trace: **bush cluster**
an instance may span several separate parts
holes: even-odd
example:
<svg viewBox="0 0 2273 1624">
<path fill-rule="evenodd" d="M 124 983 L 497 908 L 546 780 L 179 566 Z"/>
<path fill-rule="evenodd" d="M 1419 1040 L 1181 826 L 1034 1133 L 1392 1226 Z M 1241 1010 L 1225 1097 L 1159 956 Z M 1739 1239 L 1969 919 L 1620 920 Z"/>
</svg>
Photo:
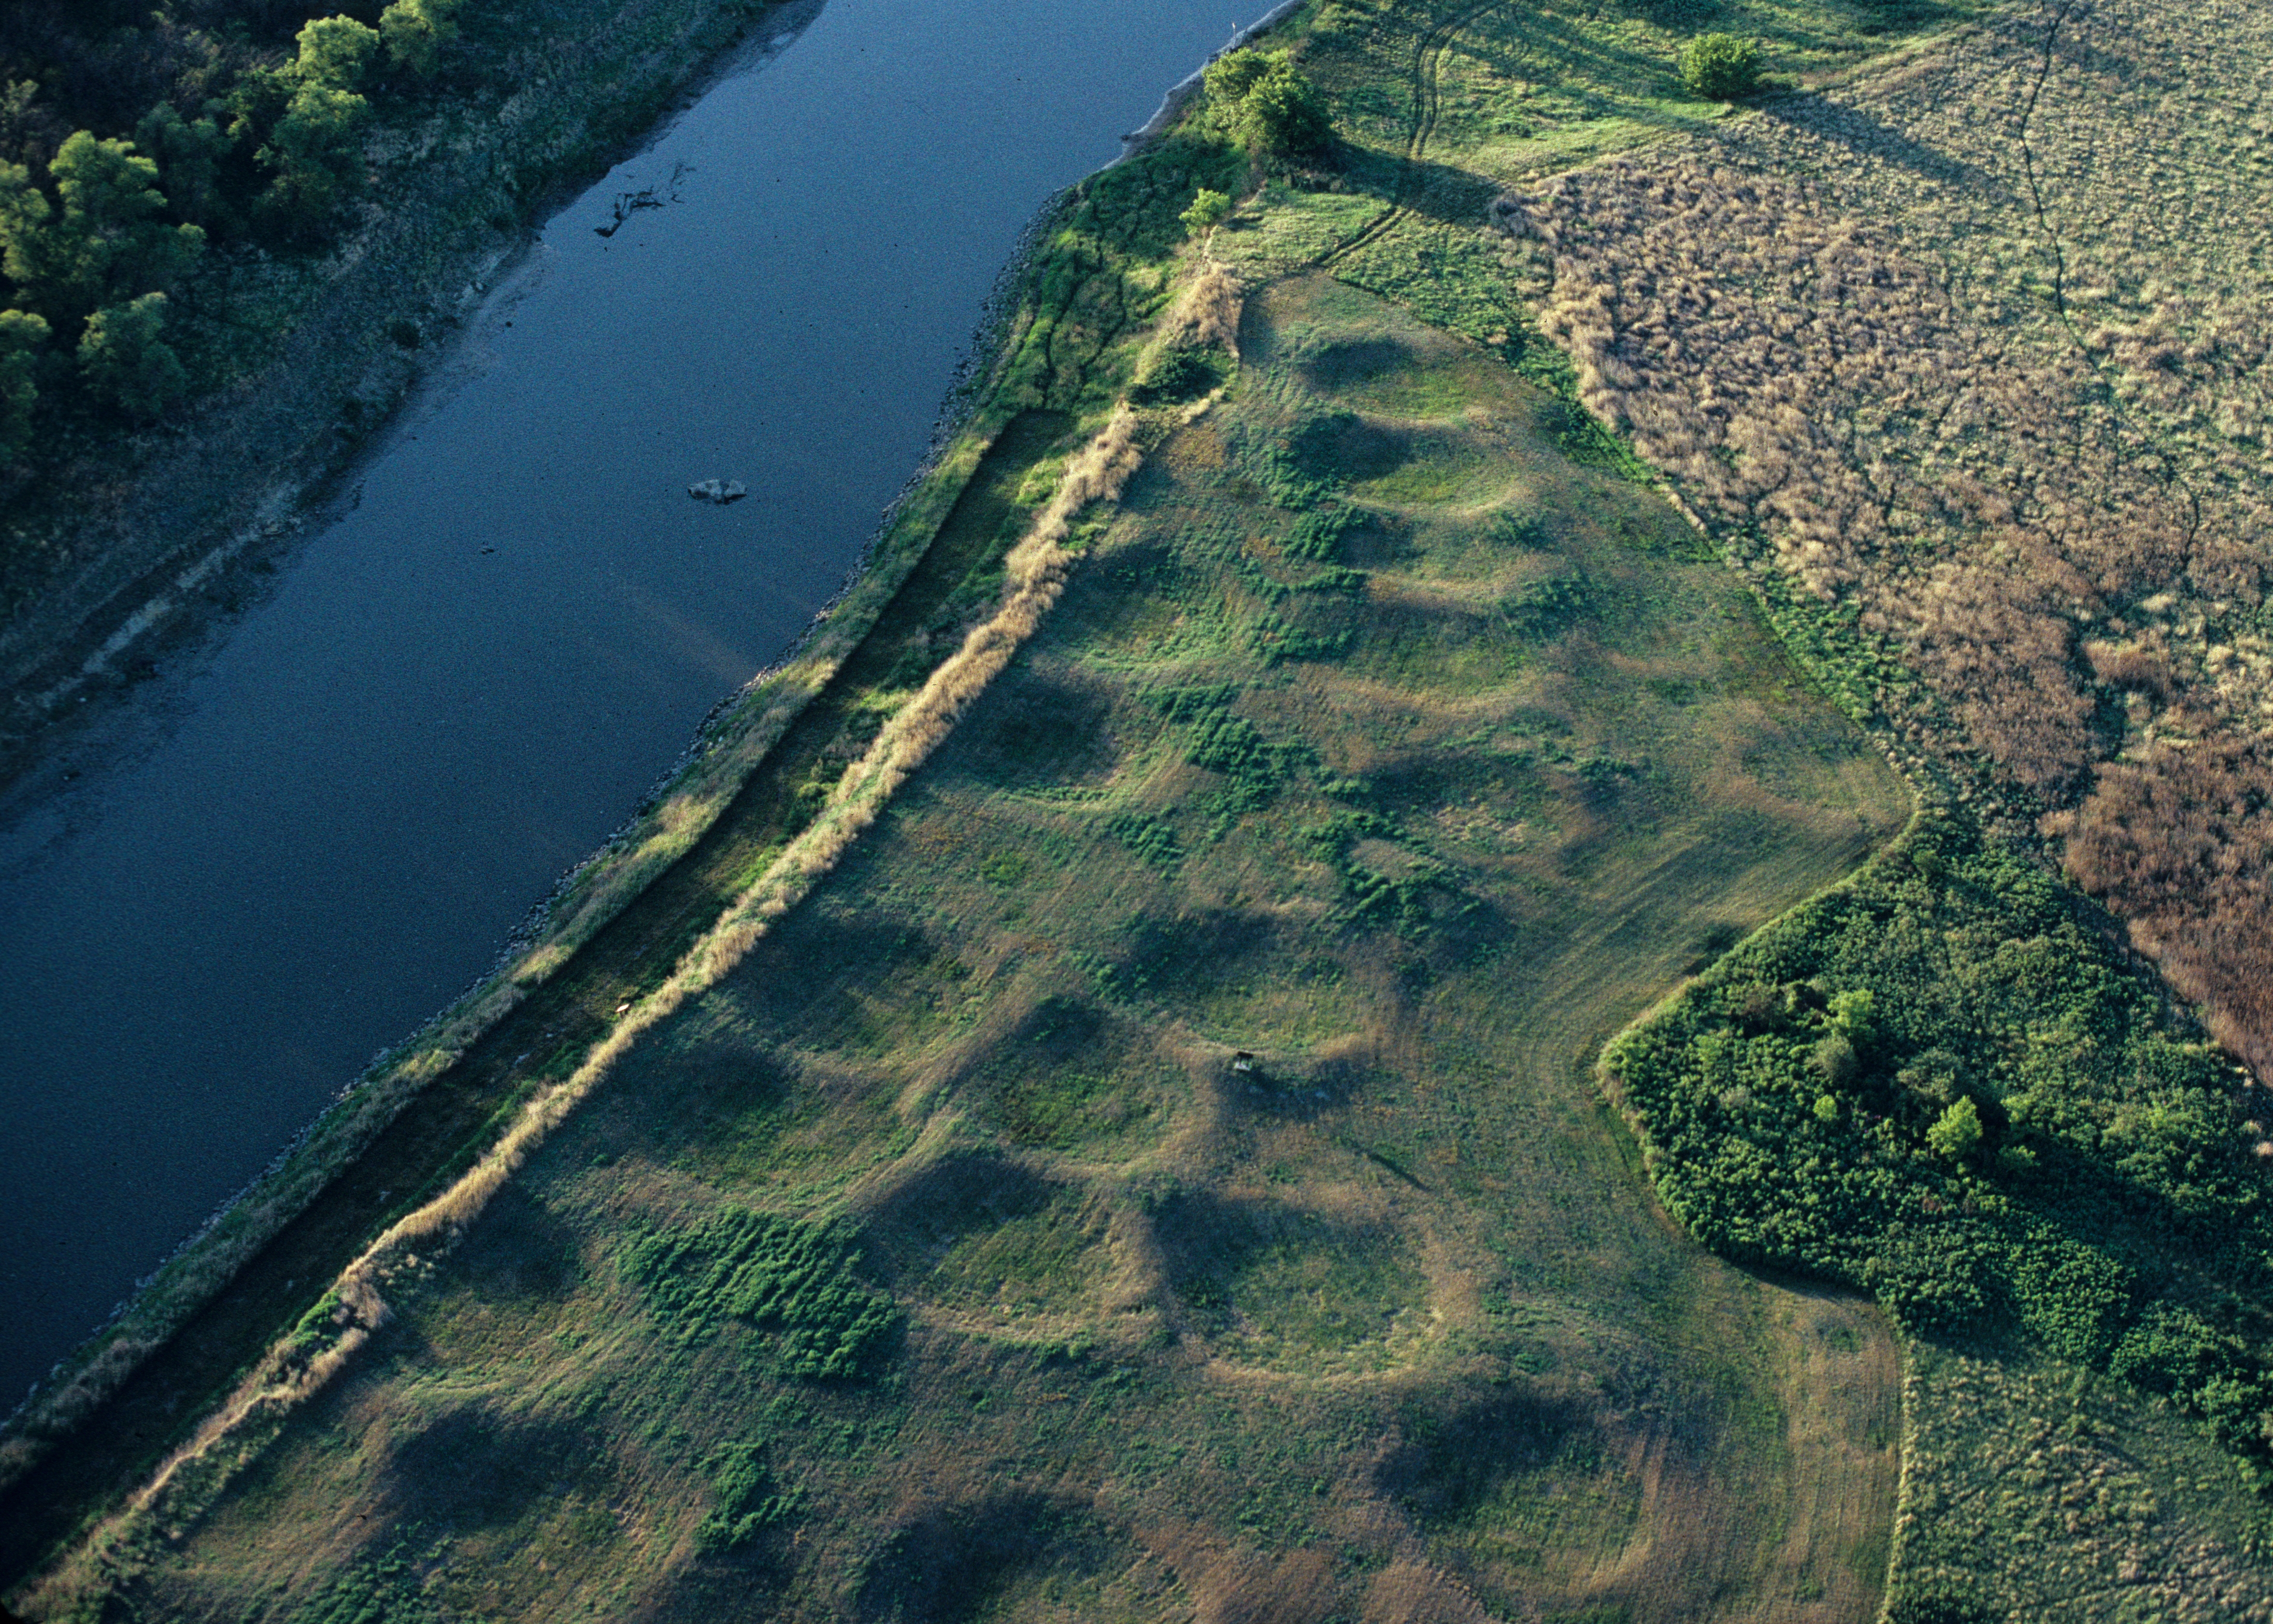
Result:
<svg viewBox="0 0 2273 1624">
<path fill-rule="evenodd" d="M 69 110 L 41 104 L 41 56 L 7 30 L 0 39 L 0 465 L 19 460 L 33 442 L 41 394 L 68 394 L 135 421 L 153 420 L 191 389 L 192 378 L 168 333 L 169 304 L 212 241 L 244 237 L 306 244 L 324 239 L 365 178 L 364 140 L 371 109 L 364 93 L 380 80 L 414 81 L 435 71 L 462 0 L 391 0 L 373 26 L 344 14 L 308 19 L 286 49 L 254 46 L 242 19 L 213 32 L 171 24 L 102 31 L 89 19 L 86 38 L 49 33 L 30 37 L 85 76 L 144 60 L 161 45 L 174 53 L 175 70 L 161 76 L 155 102 L 108 134 L 86 126 L 53 135 Z M 115 100 L 83 91 L 86 109 L 116 117 Z"/>
<path fill-rule="evenodd" d="M 708 1555 L 723 1553 L 746 1546 L 761 1532 L 790 1519 L 797 1511 L 799 1498 L 795 1491 L 781 1489 L 763 1462 L 764 1445 L 748 1440 L 733 1440 L 721 1446 L 702 1461 L 702 1469 L 713 1493 L 713 1508 L 696 1527 L 696 1548 Z"/>
<path fill-rule="evenodd" d="M 701 1341 L 731 1320 L 770 1333 L 770 1363 L 779 1374 L 811 1380 L 844 1380 L 861 1376 L 899 1319 L 890 1297 L 863 1282 L 857 1272 L 858 1258 L 843 1238 L 821 1228 L 746 1209 L 728 1208 L 684 1229 L 642 1232 L 627 1246 L 621 1267 L 622 1275 L 644 1289 L 652 1312 L 682 1342 Z"/>
<path fill-rule="evenodd" d="M 1804 1272 L 1871 1291 L 1911 1335 L 2010 1337 L 2173 1398 L 2273 1485 L 2273 1372 L 2243 1311 L 2273 1275 L 2273 1236 L 2258 1148 L 2266 1136 L 2224 1056 L 2173 1029 L 2154 989 L 2070 911 L 2069 894 L 2044 870 L 1953 818 L 1932 816 L 1849 886 L 1808 904 L 1737 949 L 1660 1015 L 1612 1044 L 1603 1071 L 1646 1141 L 1654 1184 L 1669 1209 L 1709 1247 L 1741 1262 Z"/>
<path fill-rule="evenodd" d="M 1290 53 L 1248 48 L 1226 53 L 1209 65 L 1204 76 L 1207 121 L 1232 134 L 1250 154 L 1266 161 L 1307 158 L 1323 152 L 1332 144 L 1332 128 L 1315 86 L 1294 64 Z"/>
<path fill-rule="evenodd" d="M 1678 72 L 1684 86 L 1693 94 L 1712 101 L 1732 102 L 1751 95 L 1759 87 L 1760 57 L 1755 44 L 1723 33 L 1708 33 L 1693 37 L 1683 49 L 1678 58 Z"/>
</svg>

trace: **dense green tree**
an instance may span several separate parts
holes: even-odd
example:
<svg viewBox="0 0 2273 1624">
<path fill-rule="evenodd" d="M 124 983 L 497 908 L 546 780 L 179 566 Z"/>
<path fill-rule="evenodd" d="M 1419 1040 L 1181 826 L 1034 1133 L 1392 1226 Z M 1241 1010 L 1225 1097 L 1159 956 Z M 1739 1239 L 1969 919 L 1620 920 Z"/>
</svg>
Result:
<svg viewBox="0 0 2273 1624">
<path fill-rule="evenodd" d="M 459 0 L 394 0 L 380 14 L 379 32 L 392 60 L 421 74 L 433 72 L 441 47 L 457 34 L 455 19 Z"/>
<path fill-rule="evenodd" d="M 272 223 L 289 235 L 308 236 L 329 222 L 341 204 L 360 190 L 364 173 L 363 133 L 369 117 L 369 104 L 357 94 L 311 81 L 296 89 L 256 158 L 275 176 L 261 201 L 261 210 Z"/>
<path fill-rule="evenodd" d="M 88 320 L 77 349 L 82 376 L 96 399 L 137 418 L 153 418 L 187 391 L 188 377 L 173 349 L 162 340 L 167 301 L 162 292 L 150 292 L 124 304 L 98 310 Z"/>
<path fill-rule="evenodd" d="M 1962 1096 L 1948 1106 L 1926 1132 L 1927 1143 L 1938 1153 L 1954 1160 L 1962 1160 L 1979 1147 L 1984 1132 L 1978 1109 L 1970 1096 Z"/>
<path fill-rule="evenodd" d="M 379 32 L 344 14 L 311 20 L 296 35 L 297 56 L 285 71 L 299 84 L 349 92 L 357 90 L 381 43 Z"/>
<path fill-rule="evenodd" d="M 1281 157 L 1305 155 L 1324 149 L 1331 139 L 1331 127 L 1315 87 L 1294 66 L 1287 52 L 1263 52 L 1250 48 L 1226 54 L 1209 65 L 1204 77 L 1205 90 L 1216 121 L 1257 156 Z"/>
<path fill-rule="evenodd" d="M 1684 47 L 1677 62 L 1681 82 L 1693 94 L 1714 101 L 1735 101 L 1752 94 L 1759 86 L 1761 58 L 1755 44 L 1723 33 L 1707 33 L 1695 37 Z"/>
<path fill-rule="evenodd" d="M 37 314 L 11 309 L 0 312 L 0 465 L 11 462 L 19 455 L 30 440 L 32 414 L 38 397 L 34 377 L 39 351 L 49 336 L 49 324 Z"/>
<path fill-rule="evenodd" d="M 123 139 L 99 140 L 82 130 L 65 140 L 50 166 L 63 205 L 58 212 L 32 184 L 23 166 L 0 163 L 0 264 L 29 303 L 55 320 L 73 320 L 123 296 L 171 286 L 204 249 L 204 232 L 193 224 L 171 225 L 160 217 L 167 200 L 156 186 L 157 166 Z"/>
<path fill-rule="evenodd" d="M 135 141 L 140 151 L 157 163 L 161 184 L 175 214 L 184 220 L 203 225 L 213 224 L 221 207 L 219 182 L 221 166 L 235 144 L 232 136 L 221 123 L 222 103 L 209 102 L 196 120 L 184 120 L 171 102 L 161 102 L 137 124 Z"/>
<path fill-rule="evenodd" d="M 1331 126 L 1314 86 L 1283 56 L 1272 64 L 1245 96 L 1239 128 L 1242 137 L 1253 151 L 1279 156 L 1306 155 L 1324 150 L 1331 138 Z"/>
<path fill-rule="evenodd" d="M 0 269 L 19 287 L 29 287 L 42 267 L 47 245 L 46 229 L 53 209 L 48 197 L 33 184 L 28 168 L 19 163 L 0 162 Z"/>
<path fill-rule="evenodd" d="M 1234 114 L 1256 83 L 1268 71 L 1274 59 L 1270 54 L 1250 48 L 1224 53 L 1208 64 L 1204 74 L 1204 91 L 1211 103 Z"/>
<path fill-rule="evenodd" d="M 1835 993 L 1827 1001 L 1827 1019 L 1833 1029 L 1849 1041 L 1857 1050 L 1869 1049 L 1877 1033 L 1876 1000 L 1870 989 L 1858 988 Z"/>
<path fill-rule="evenodd" d="M 65 140 L 50 167 L 63 206 L 38 253 L 45 276 L 31 283 L 53 312 L 76 317 L 130 295 L 170 288 L 203 252 L 206 233 L 195 223 L 169 224 L 161 217 L 167 208 L 154 161 L 136 152 L 132 142 L 116 139 L 100 140 L 82 130 Z"/>
</svg>

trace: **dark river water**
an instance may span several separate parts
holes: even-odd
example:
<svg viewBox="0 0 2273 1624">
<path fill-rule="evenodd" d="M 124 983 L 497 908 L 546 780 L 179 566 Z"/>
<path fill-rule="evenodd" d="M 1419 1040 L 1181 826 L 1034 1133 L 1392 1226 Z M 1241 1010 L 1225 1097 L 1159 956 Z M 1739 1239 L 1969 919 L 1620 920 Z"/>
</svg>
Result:
<svg viewBox="0 0 2273 1624">
<path fill-rule="evenodd" d="M 81 777 L 0 825 L 0 1405 L 3 1412 L 207 1214 L 259 1170 L 365 1062 L 473 981 L 557 876 L 623 822 L 716 700 L 776 656 L 834 590 L 919 459 L 986 295 L 1025 223 L 1053 192 L 1112 158 L 1162 95 L 1268 0 L 827 0 L 779 50 L 729 76 L 547 228 L 529 258 L 491 291 L 446 372 L 413 405 L 258 606 L 138 690 L 130 710 L 82 752 Z M 617 197 L 651 187 L 667 201 L 601 237 Z M 724 508 L 689 500 L 692 480 L 743 479 L 751 497 Z"/>
</svg>

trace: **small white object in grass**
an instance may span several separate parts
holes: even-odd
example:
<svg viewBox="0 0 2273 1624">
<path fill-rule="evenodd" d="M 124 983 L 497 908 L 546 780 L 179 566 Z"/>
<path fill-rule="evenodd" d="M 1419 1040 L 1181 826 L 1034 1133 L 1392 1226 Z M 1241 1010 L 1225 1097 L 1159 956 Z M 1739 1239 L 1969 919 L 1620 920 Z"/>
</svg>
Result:
<svg viewBox="0 0 2273 1624">
<path fill-rule="evenodd" d="M 742 499 L 748 493 L 743 482 L 710 478 L 690 485 L 687 488 L 689 497 L 719 505 L 725 505 Z"/>
</svg>

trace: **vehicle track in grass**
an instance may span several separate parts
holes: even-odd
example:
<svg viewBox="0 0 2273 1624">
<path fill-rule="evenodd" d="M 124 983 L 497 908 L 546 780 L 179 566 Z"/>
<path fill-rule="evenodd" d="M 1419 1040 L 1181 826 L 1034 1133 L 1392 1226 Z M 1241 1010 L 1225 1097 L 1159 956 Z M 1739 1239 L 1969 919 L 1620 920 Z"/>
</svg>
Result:
<svg viewBox="0 0 2273 1624">
<path fill-rule="evenodd" d="M 1411 76 L 1413 100 L 1413 128 L 1407 143 L 1405 162 L 1409 166 L 1422 160 L 1438 120 L 1441 106 L 1437 68 L 1444 49 L 1466 26 L 1500 5 L 1502 0 L 1486 0 L 1439 24 L 1417 43 Z M 1315 268 L 1328 269 L 1343 258 L 1384 236 L 1412 211 L 1406 203 L 1392 199 L 1390 207 L 1353 236 L 1332 247 L 1313 262 Z M 1400 197 L 1410 184 L 1409 178 L 1399 189 Z"/>
</svg>

